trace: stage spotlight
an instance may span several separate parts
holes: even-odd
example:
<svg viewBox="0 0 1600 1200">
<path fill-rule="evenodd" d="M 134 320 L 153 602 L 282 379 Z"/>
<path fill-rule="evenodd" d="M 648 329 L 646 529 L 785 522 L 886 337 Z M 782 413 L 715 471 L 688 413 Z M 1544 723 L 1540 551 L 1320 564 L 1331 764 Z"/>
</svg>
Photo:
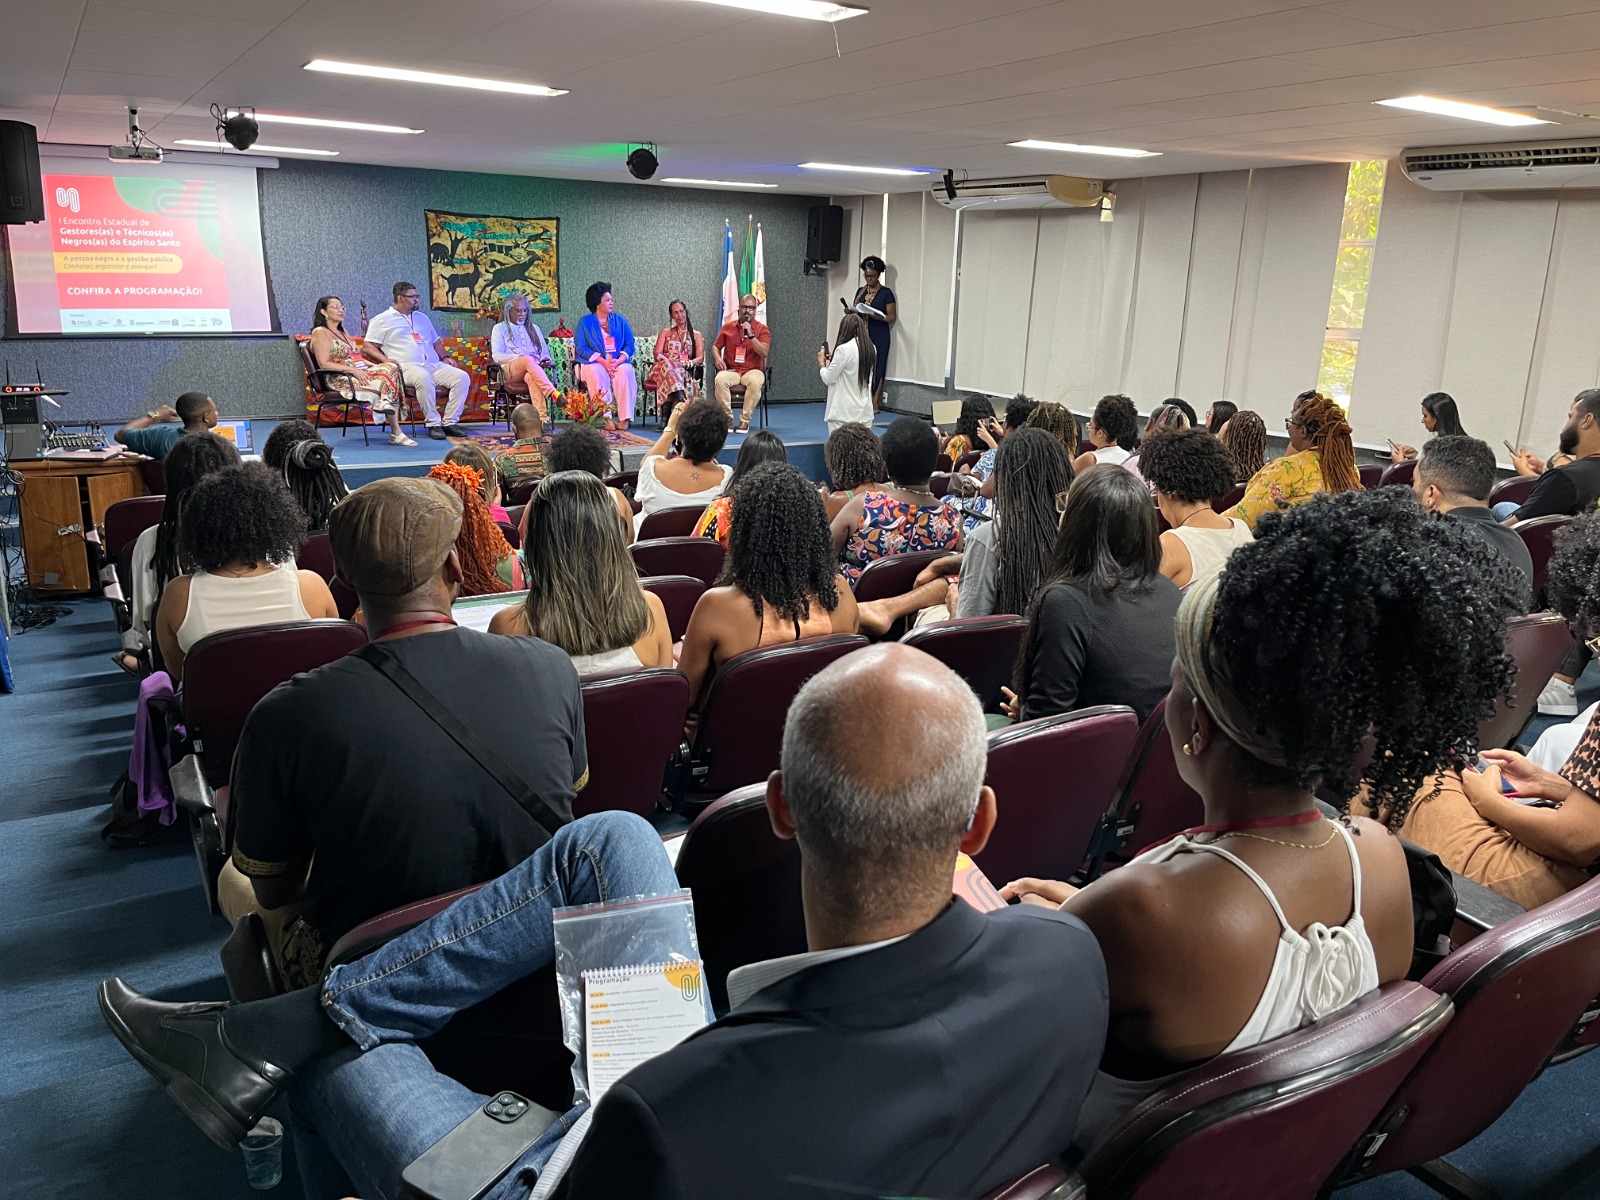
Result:
<svg viewBox="0 0 1600 1200">
<path fill-rule="evenodd" d="M 259 135 L 259 125 L 255 118 L 253 109 L 231 106 L 226 112 L 214 104 L 210 110 L 216 119 L 218 136 L 238 151 L 246 151 L 256 143 Z"/>
<path fill-rule="evenodd" d="M 626 160 L 627 169 L 632 176 L 640 180 L 650 180 L 655 174 L 660 164 L 653 144 L 647 143 L 630 150 Z"/>
</svg>

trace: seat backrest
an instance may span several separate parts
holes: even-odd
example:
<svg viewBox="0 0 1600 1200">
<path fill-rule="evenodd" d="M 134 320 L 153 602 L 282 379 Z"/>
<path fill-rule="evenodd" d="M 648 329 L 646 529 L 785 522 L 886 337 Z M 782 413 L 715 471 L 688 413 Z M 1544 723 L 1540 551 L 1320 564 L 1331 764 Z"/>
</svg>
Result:
<svg viewBox="0 0 1600 1200">
<path fill-rule="evenodd" d="M 1517 522 L 1513 528 L 1527 547 L 1532 558 L 1533 574 L 1533 593 L 1536 599 L 1541 595 L 1547 577 L 1549 565 L 1554 549 L 1554 539 L 1574 518 L 1566 515 L 1550 515 Z"/>
<path fill-rule="evenodd" d="M 963 454 L 954 464 L 954 470 L 958 472 L 965 468 L 970 469 L 976 466 L 978 462 L 986 451 L 982 450 L 973 450 Z"/>
<path fill-rule="evenodd" d="M 253 706 L 278 684 L 337 659 L 367 642 L 366 630 L 345 620 L 316 619 L 221 631 L 204 638 L 191 649 L 185 660 L 182 697 L 183 719 L 190 735 L 199 741 L 201 764 L 207 780 L 214 788 L 228 785 L 233 755 L 243 725 Z"/>
<path fill-rule="evenodd" d="M 1496 483 L 1491 490 L 1487 501 L 1491 507 L 1502 502 L 1524 503 L 1536 484 L 1538 476 L 1529 476 L 1513 475 Z"/>
<path fill-rule="evenodd" d="M 637 485 L 638 470 L 629 470 L 616 473 L 605 478 L 603 482 L 608 486 L 616 488 L 622 491 L 631 498 Z"/>
<path fill-rule="evenodd" d="M 312 351 L 309 339 L 302 339 L 298 337 L 294 339 L 301 361 L 303 369 L 315 389 L 322 390 L 325 382 L 319 377 L 320 369 L 317 365 Z"/>
<path fill-rule="evenodd" d="M 1448 956 L 1422 980 L 1425 985 L 1452 998 L 1457 1012 L 1449 1027 L 1389 1101 L 1374 1130 L 1388 1135 L 1353 1172 L 1365 1176 L 1414 1166 L 1453 1151 L 1488 1127 L 1518 1096 L 1577 1025 L 1600 990 L 1600 880 L 1593 880 L 1557 899 L 1495 927 Z"/>
<path fill-rule="evenodd" d="M 1185 829 L 1204 822 L 1203 800 L 1178 774 L 1174 748 L 1164 720 L 1165 696 L 1143 723 L 1127 761 L 1110 814 L 1114 825 L 1108 844 L 1100 847 L 1090 876 L 1099 875 L 1108 853 L 1114 859 L 1127 858 L 1154 844 L 1163 842 Z"/>
<path fill-rule="evenodd" d="M 802 902 L 800 854 L 796 840 L 779 838 L 772 829 L 765 806 L 765 782 L 738 789 L 714 802 L 697 816 L 682 841 L 675 864 L 680 885 L 692 891 L 698 940 L 714 1008 L 719 1012 L 727 1010 L 727 973 L 740 966 L 807 950 Z"/>
<path fill-rule="evenodd" d="M 132 543 L 147 529 L 159 524 L 162 518 L 165 502 L 165 495 L 135 497 L 119 501 L 107 508 L 104 518 L 105 554 L 115 560 L 124 546 Z"/>
<path fill-rule="evenodd" d="M 1361 466 L 1357 469 L 1363 486 L 1366 490 L 1374 490 L 1381 485 L 1381 481 L 1385 468 L 1380 465 L 1370 464 Z"/>
<path fill-rule="evenodd" d="M 1303 1200 L 1317 1198 L 1374 1115 L 1451 1022 L 1451 1002 L 1420 984 L 1390 983 L 1338 1012 L 1295 1033 L 1216 1058 L 1181 1075 L 1135 1107 L 1079 1167 L 1094 1200 L 1236 1200 L 1240 1197 Z"/>
<path fill-rule="evenodd" d="M 514 486 L 510 495 L 511 507 L 521 510 L 529 503 L 542 482 L 542 478 L 534 478 L 521 481 Z M 520 525 L 521 513 L 519 510 L 516 523 Z M 508 514 L 512 510 L 508 507 Z"/>
<path fill-rule="evenodd" d="M 952 472 L 954 468 L 954 464 L 948 455 L 941 452 L 936 458 L 934 470 L 935 474 L 948 474 Z"/>
<path fill-rule="evenodd" d="M 520 530 L 522 519 L 526 509 L 526 503 L 509 505 L 506 509 L 508 520 L 513 528 Z"/>
<path fill-rule="evenodd" d="M 685 575 L 662 575 L 641 579 L 641 586 L 661 600 L 666 612 L 672 640 L 676 642 L 682 640 L 696 603 L 707 588 L 706 582 L 698 578 Z"/>
<path fill-rule="evenodd" d="M 656 510 L 646 515 L 638 531 L 638 540 L 644 540 L 669 537 L 684 537 L 692 535 L 695 527 L 707 507 L 702 504 L 669 507 Z"/>
<path fill-rule="evenodd" d="M 300 568 L 316 572 L 326 582 L 331 583 L 336 577 L 334 558 L 328 533 L 324 531 L 308 535 L 297 551 L 297 564 Z"/>
<path fill-rule="evenodd" d="M 725 554 L 723 547 L 715 539 L 685 536 L 636 541 L 628 547 L 641 576 L 688 575 L 702 580 L 708 587 L 713 586 L 721 571 Z"/>
<path fill-rule="evenodd" d="M 581 681 L 589 778 L 573 805 L 574 816 L 617 809 L 648 815 L 660 806 L 665 769 L 681 741 L 690 699 L 687 678 L 678 670 L 656 668 L 586 677 Z"/>
<path fill-rule="evenodd" d="M 1516 665 L 1517 673 L 1510 696 L 1502 698 L 1494 714 L 1480 724 L 1478 735 L 1481 748 L 1505 748 L 1512 745 L 1532 717 L 1540 693 L 1572 645 L 1572 635 L 1563 617 L 1553 613 L 1539 613 L 1509 619 L 1506 650 Z"/>
<path fill-rule="evenodd" d="M 831 663 L 867 644 L 860 635 L 832 635 L 747 651 L 728 660 L 715 674 L 705 693 L 691 753 L 691 791 L 718 795 L 762 781 L 779 765 L 783 727 L 789 705 L 805 682 Z"/>
<path fill-rule="evenodd" d="M 855 583 L 853 590 L 857 603 L 903 595 L 911 590 L 917 575 L 929 563 L 948 555 L 950 551 L 926 550 L 885 556 L 869 562 Z"/>
<path fill-rule="evenodd" d="M 974 860 L 997 886 L 1022 876 L 1066 880 L 1078 870 L 1088 852 L 1094 832 L 1107 809 L 1139 728 L 1135 713 L 1127 706 L 1099 706 L 1015 724 L 989 735 L 986 782 L 996 793 L 997 822 L 985 848 Z"/>
<path fill-rule="evenodd" d="M 343 581 L 336 577 L 328 583 L 330 592 L 335 601 L 339 617 L 345 620 L 352 620 L 360 606 L 359 596 Z"/>
<path fill-rule="evenodd" d="M 1025 618 L 1005 614 L 943 621 L 913 629 L 900 639 L 904 644 L 916 647 L 942 662 L 967 682 L 987 711 L 994 708 L 1000 699 L 1000 689 L 1009 682 L 1027 624 Z"/>
<path fill-rule="evenodd" d="M 510 547 L 515 550 L 520 548 L 520 535 L 516 525 L 508 522 L 496 522 L 498 526 Z"/>
<path fill-rule="evenodd" d="M 325 959 L 327 968 L 345 964 L 362 957 L 394 937 L 437 915 L 457 900 L 477 891 L 485 885 L 481 883 L 391 909 L 361 923 L 336 940 Z"/>
<path fill-rule="evenodd" d="M 1243 500 L 1247 489 L 1247 484 L 1239 483 L 1226 494 L 1212 502 L 1212 507 L 1215 512 L 1222 513 L 1235 506 Z"/>
<path fill-rule="evenodd" d="M 987 1193 L 982 1200 L 1084 1200 L 1086 1190 L 1080 1177 L 1068 1174 L 1053 1166 L 1042 1166 Z"/>
<path fill-rule="evenodd" d="M 1417 459 L 1411 459 L 1396 463 L 1392 463 L 1383 469 L 1379 483 L 1379 487 L 1396 485 L 1410 487 L 1413 481 L 1417 464 Z"/>
</svg>

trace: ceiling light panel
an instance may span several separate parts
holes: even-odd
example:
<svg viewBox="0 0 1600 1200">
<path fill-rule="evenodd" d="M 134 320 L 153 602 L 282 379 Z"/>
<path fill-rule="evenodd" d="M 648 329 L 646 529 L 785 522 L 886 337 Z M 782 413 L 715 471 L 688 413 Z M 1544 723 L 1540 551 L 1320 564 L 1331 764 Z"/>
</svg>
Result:
<svg viewBox="0 0 1600 1200">
<path fill-rule="evenodd" d="M 269 145 L 256 143 L 247 151 L 236 151 L 242 153 L 291 154 L 327 157 L 339 156 L 340 152 L 332 150 Z M 209 150 L 230 150 L 228 143 L 215 141 L 183 139 L 177 139 L 173 144 L 177 146 L 193 147 Z"/>
<path fill-rule="evenodd" d="M 1111 157 L 1136 158 L 1160 156 L 1161 152 L 1131 148 L 1060 142 L 1032 139 L 1007 143 L 1011 147 Z"/>
<path fill-rule="evenodd" d="M 253 117 L 261 124 L 271 123 L 378 133 L 417 135 L 426 132 L 421 129 L 384 124 L 258 112 L 254 112 Z M 239 110 L 229 109 L 226 115 L 231 117 L 237 114 Z"/>
<path fill-rule="evenodd" d="M 566 95 L 568 90 L 521 82 L 441 73 L 377 65 L 317 59 L 305 64 L 305 70 L 338 74 L 373 79 L 457 87 L 485 91 L 545 97 Z"/>
<path fill-rule="evenodd" d="M 806 162 L 797 165 L 800 169 L 897 176 L 914 176 L 932 174 L 930 170 L 817 162 Z"/>
<path fill-rule="evenodd" d="M 698 0 L 701 2 L 766 14 L 801 18 L 833 23 L 866 14 L 868 10 L 860 7 L 830 3 L 825 0 Z"/>
<path fill-rule="evenodd" d="M 733 181 L 682 177 L 669 177 L 661 179 L 661 183 L 701 186 L 710 186 L 749 189 L 775 189 L 778 185 L 770 183 L 764 183 Z"/>
<path fill-rule="evenodd" d="M 1375 101 L 1377 105 L 1449 117 L 1500 126 L 1527 126 L 1553 123 L 1522 113 L 1512 112 L 1462 101 L 1424 95 L 1414 95 Z"/>
</svg>

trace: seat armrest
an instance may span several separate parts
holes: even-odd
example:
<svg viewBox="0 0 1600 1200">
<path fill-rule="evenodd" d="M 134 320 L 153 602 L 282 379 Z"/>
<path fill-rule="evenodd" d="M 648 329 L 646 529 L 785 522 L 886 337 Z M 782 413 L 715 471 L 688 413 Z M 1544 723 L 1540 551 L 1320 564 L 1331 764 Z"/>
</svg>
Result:
<svg viewBox="0 0 1600 1200">
<path fill-rule="evenodd" d="M 1456 915 L 1458 920 L 1484 933 L 1526 912 L 1523 907 L 1459 873 L 1451 871 L 1452 882 L 1456 895 Z"/>
<path fill-rule="evenodd" d="M 175 799 L 179 806 L 197 814 L 214 812 L 213 790 L 206 781 L 198 754 L 190 753 L 177 760 L 169 770 L 169 779 Z"/>
</svg>

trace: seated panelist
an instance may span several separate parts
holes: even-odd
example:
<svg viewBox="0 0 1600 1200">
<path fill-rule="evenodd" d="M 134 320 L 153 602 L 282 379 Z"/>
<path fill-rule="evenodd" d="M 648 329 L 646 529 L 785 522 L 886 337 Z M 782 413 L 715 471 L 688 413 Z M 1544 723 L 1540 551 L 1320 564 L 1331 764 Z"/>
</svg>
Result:
<svg viewBox="0 0 1600 1200">
<path fill-rule="evenodd" d="M 520 293 L 512 293 L 503 304 L 501 321 L 494 326 L 491 335 L 491 355 L 494 362 L 504 368 L 507 383 L 513 386 L 521 385 L 526 388 L 530 402 L 538 412 L 541 422 L 548 420 L 547 401 L 557 392 L 547 372 L 553 369 L 549 347 L 541 328 L 530 319 L 528 299 Z"/>
<path fill-rule="evenodd" d="M 589 313 L 578 321 L 574 339 L 574 360 L 579 366 L 579 376 L 590 394 L 609 398 L 624 431 L 632 420 L 638 381 L 634 365 L 635 341 L 633 332 L 627 320 L 616 312 L 610 284 L 602 281 L 591 285 L 585 294 Z"/>
<path fill-rule="evenodd" d="M 715 397 L 731 417 L 731 387 L 742 384 L 745 390 L 739 432 L 747 431 L 753 414 L 760 405 L 766 378 L 765 368 L 771 348 L 771 334 L 768 327 L 755 319 L 759 302 L 754 295 L 744 295 L 739 302 L 737 317 L 723 325 L 712 345 L 711 351 L 716 372 L 714 383 Z"/>
</svg>

